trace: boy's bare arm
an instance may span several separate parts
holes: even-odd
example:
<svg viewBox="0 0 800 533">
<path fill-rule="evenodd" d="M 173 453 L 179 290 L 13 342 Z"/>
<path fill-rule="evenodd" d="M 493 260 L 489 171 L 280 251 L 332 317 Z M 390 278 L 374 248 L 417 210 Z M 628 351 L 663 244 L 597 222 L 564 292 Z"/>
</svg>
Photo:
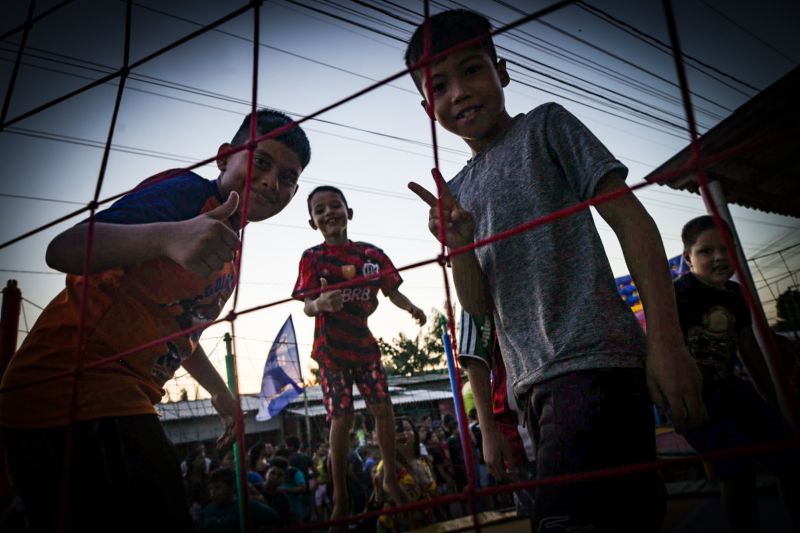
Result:
<svg viewBox="0 0 800 533">
<path fill-rule="evenodd" d="M 396 306 L 410 313 L 414 319 L 418 322 L 420 326 L 424 325 L 426 322 L 426 316 L 424 312 L 410 301 L 406 296 L 396 289 L 387 295 L 387 298 Z"/>
<path fill-rule="evenodd" d="M 702 379 L 696 364 L 685 346 L 679 324 L 673 286 L 669 274 L 661 237 L 653 220 L 631 192 L 598 205 L 597 210 L 614 231 L 620 243 L 628 266 L 641 296 L 647 320 L 647 365 L 648 385 L 653 401 L 661 408 L 668 408 L 673 422 L 679 431 L 701 425 L 708 417 L 702 398 Z M 597 186 L 596 196 L 626 187 L 622 178 L 614 174 L 607 174 Z"/>
<path fill-rule="evenodd" d="M 461 360 L 466 370 L 471 389 L 481 431 L 484 460 L 492 477 L 501 482 L 507 482 L 512 480 L 505 468 L 505 463 L 513 464 L 513 457 L 508 443 L 496 429 L 492 403 L 489 368 L 481 362 L 470 358 L 465 358 Z"/>
<path fill-rule="evenodd" d="M 232 443 L 236 435 L 236 400 L 224 381 L 206 355 L 202 347 L 198 345 L 192 355 L 182 361 L 181 365 L 203 388 L 211 394 L 212 403 L 222 419 L 225 426 L 224 433 L 217 439 L 217 446 L 220 450 Z"/>
<path fill-rule="evenodd" d="M 325 312 L 336 312 L 342 309 L 343 305 L 343 300 L 342 291 L 337 289 L 320 293 L 317 297 L 304 298 L 304 313 L 308 316 L 313 317 Z M 327 286 L 327 280 L 324 278 L 320 278 L 320 288 L 324 290 Z"/>
<path fill-rule="evenodd" d="M 454 283 L 459 301 L 467 312 L 474 315 L 485 315 L 493 311 L 488 281 L 479 264 L 473 249 L 452 257 L 451 262 Z M 452 249 L 468 245 L 474 242 L 474 219 L 471 213 L 463 209 L 452 195 L 446 183 L 441 180 L 446 246 Z M 429 205 L 429 229 L 438 241 L 440 228 L 439 213 L 436 197 L 419 184 L 412 182 L 407 186 Z"/>
<path fill-rule="evenodd" d="M 95 223 L 89 273 L 97 273 L 112 268 L 128 266 L 150 260 L 164 258 L 170 259 L 184 268 L 202 276 L 207 276 L 223 267 L 225 262 L 232 260 L 239 245 L 239 240 L 235 232 L 224 223 L 236 210 L 238 203 L 238 194 L 232 193 L 224 203 L 212 210 L 187 220 L 176 222 L 161 222 L 142 224 L 129 224 Z M 89 224 L 85 223 L 70 228 L 53 239 L 48 247 L 46 255 L 47 264 L 52 268 L 70 274 L 83 274 L 84 260 L 88 240 Z"/>
<path fill-rule="evenodd" d="M 758 390 L 768 402 L 777 407 L 778 403 L 776 392 L 764 355 L 757 341 L 753 331 L 749 326 L 741 330 L 737 336 L 738 351 L 745 366 L 753 379 Z"/>
</svg>

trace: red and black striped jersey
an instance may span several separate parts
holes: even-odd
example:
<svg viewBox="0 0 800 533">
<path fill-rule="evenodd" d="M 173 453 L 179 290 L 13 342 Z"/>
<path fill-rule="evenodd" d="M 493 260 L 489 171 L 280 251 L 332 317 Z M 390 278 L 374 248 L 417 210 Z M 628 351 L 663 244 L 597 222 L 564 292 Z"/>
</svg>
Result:
<svg viewBox="0 0 800 533">
<path fill-rule="evenodd" d="M 341 289 L 344 303 L 342 310 L 334 313 L 322 313 L 316 316 L 314 342 L 311 356 L 320 363 L 349 366 L 380 360 L 381 355 L 376 341 L 369 330 L 367 321 L 378 305 L 377 295 L 379 289 L 386 295 L 397 289 L 402 284 L 402 279 L 391 261 L 382 250 L 368 243 L 348 241 L 347 244 L 334 246 L 323 243 L 305 251 L 300 261 L 298 277 L 292 295 L 296 299 L 303 300 L 309 292 L 320 288 L 320 278 L 325 278 L 329 286 L 363 277 L 381 275 Z"/>
</svg>

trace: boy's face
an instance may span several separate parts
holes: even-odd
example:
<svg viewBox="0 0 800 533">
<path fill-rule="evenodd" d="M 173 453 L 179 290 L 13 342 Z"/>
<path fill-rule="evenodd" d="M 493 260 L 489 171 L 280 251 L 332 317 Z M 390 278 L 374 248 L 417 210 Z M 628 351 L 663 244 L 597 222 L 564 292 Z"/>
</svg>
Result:
<svg viewBox="0 0 800 533">
<path fill-rule="evenodd" d="M 701 233 L 693 245 L 684 254 L 684 258 L 695 276 L 706 284 L 718 287 L 723 287 L 725 283 L 732 275 L 734 271 L 727 253 L 727 248 L 722 238 L 716 229 L 708 229 Z"/>
<path fill-rule="evenodd" d="M 346 237 L 346 230 L 348 221 L 352 219 L 353 213 L 346 205 L 339 194 L 333 191 L 321 191 L 314 194 L 310 201 L 310 208 L 311 218 L 308 222 L 312 228 L 320 231 L 327 242 L 332 243 L 336 243 Z"/>
<path fill-rule="evenodd" d="M 276 488 L 280 485 L 285 481 L 286 474 L 284 469 L 280 467 L 276 466 L 271 466 L 267 472 L 265 481 L 266 485 L 270 488 Z"/>
<path fill-rule="evenodd" d="M 218 505 L 222 505 L 233 500 L 235 493 L 235 488 L 226 484 L 226 483 L 217 481 L 209 484 L 209 494 L 212 501 Z"/>
<path fill-rule="evenodd" d="M 435 119 L 447 130 L 463 138 L 470 147 L 474 155 L 481 151 L 495 138 L 506 129 L 511 120 L 505 108 L 503 89 L 510 81 L 504 61 L 501 60 L 494 64 L 486 51 L 477 46 L 464 49 L 451 55 L 431 67 L 432 85 L 432 95 L 428 94 L 423 78 L 422 85 L 425 99 L 423 106 L 432 99 Z"/>
<path fill-rule="evenodd" d="M 247 214 L 248 220 L 253 222 L 266 219 L 280 212 L 290 201 L 298 189 L 297 182 L 302 169 L 299 157 L 295 152 L 279 141 L 272 139 L 260 141 L 254 151 L 252 176 L 250 187 Z M 223 197 L 227 198 L 231 191 L 237 191 L 240 197 L 237 213 L 241 217 L 244 198 L 244 189 L 247 175 L 248 151 L 244 150 L 227 156 L 223 152 L 231 148 L 230 144 L 226 143 L 219 147 L 217 165 L 221 172 L 219 183 Z"/>
</svg>

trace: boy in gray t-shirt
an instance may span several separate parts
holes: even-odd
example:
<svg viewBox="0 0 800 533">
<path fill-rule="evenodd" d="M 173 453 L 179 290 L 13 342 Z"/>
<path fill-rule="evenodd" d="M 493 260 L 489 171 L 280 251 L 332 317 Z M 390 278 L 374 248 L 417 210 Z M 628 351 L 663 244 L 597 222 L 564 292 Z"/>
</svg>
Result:
<svg viewBox="0 0 800 533">
<path fill-rule="evenodd" d="M 652 411 L 646 388 L 658 405 L 668 409 L 678 430 L 699 424 L 706 416 L 700 393 L 700 373 L 683 345 L 663 246 L 655 224 L 629 190 L 595 207 L 616 233 L 645 305 L 649 328 L 646 340 L 635 318 L 617 295 L 608 261 L 588 208 L 451 257 L 458 300 L 468 312 L 478 315 L 493 312 L 504 363 L 515 394 L 528 398 L 529 429 L 537 447 L 538 478 L 651 461 L 655 453 Z M 472 160 L 447 184 L 441 183 L 446 245 L 454 250 L 624 187 L 627 171 L 581 122 L 557 104 L 547 104 L 512 118 L 505 109 L 503 88 L 511 82 L 503 59 L 498 61 L 490 36 L 490 22 L 476 13 L 455 9 L 430 17 L 431 55 L 468 41 L 475 43 L 431 64 L 431 83 L 427 87 L 422 68 L 411 72 L 426 107 L 445 129 L 463 138 L 472 151 Z M 534 523 L 538 529 L 556 525 L 598 531 L 646 531 L 658 529 L 655 475 L 645 474 L 589 483 L 537 487 Z M 483 449 L 491 474 L 501 480 L 505 478 L 505 447 L 494 428 L 486 369 L 480 365 L 467 365 L 483 436 Z M 436 197 L 415 182 L 408 186 L 430 206 L 429 229 L 439 238 L 440 223 Z M 423 57 L 424 36 L 421 25 L 412 37 L 406 53 L 406 66 L 416 66 Z"/>
</svg>

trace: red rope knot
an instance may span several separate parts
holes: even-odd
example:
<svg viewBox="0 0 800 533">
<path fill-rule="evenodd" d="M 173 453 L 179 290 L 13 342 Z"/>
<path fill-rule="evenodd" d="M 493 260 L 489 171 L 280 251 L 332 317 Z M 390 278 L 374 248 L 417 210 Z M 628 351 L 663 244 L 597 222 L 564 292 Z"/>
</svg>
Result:
<svg viewBox="0 0 800 533">
<path fill-rule="evenodd" d="M 227 316 L 223 319 L 231 323 L 237 319 L 238 315 L 234 310 L 232 310 L 226 315 Z"/>
<path fill-rule="evenodd" d="M 87 204 L 87 208 L 92 211 L 93 211 L 97 210 L 99 206 L 99 202 L 96 200 L 92 200 Z"/>
</svg>

